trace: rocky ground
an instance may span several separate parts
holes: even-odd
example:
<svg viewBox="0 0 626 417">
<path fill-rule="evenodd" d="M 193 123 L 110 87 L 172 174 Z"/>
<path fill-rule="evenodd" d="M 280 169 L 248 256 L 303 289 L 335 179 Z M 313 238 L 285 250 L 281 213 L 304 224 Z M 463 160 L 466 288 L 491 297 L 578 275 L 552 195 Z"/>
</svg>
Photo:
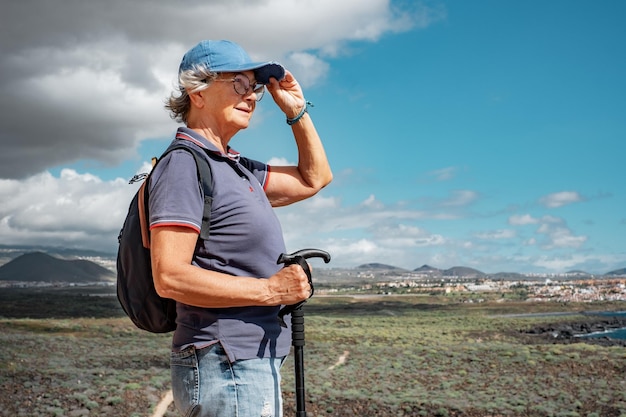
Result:
<svg viewBox="0 0 626 417">
<path fill-rule="evenodd" d="M 533 336 L 534 341 L 538 338 L 551 343 L 585 343 L 606 346 L 626 346 L 626 340 L 622 339 L 614 339 L 607 337 L 581 337 L 592 333 L 596 333 L 623 328 L 626 328 L 626 317 L 613 317 L 601 318 L 591 316 L 588 320 L 582 321 L 562 322 L 554 324 L 546 324 L 535 327 L 529 330 L 520 331 L 520 335 Z"/>
<path fill-rule="evenodd" d="M 5 345 L 0 345 L 0 417 L 74 417 L 87 416 L 150 417 L 155 407 L 169 387 L 167 355 L 152 346 L 134 354 L 124 362 L 114 353 L 107 355 L 101 352 L 119 352 L 119 343 L 133 340 L 127 328 L 114 321 L 105 329 L 99 329 L 98 346 L 88 343 L 83 333 L 93 332 L 71 316 L 66 329 L 58 326 L 35 328 L 43 325 L 36 321 L 23 323 L 24 330 L 19 339 L 0 338 Z M 411 403 L 390 406 L 377 402 L 376 398 L 345 400 L 338 394 L 332 398 L 307 398 L 307 417 L 342 417 L 346 416 L 377 417 L 389 416 L 400 417 L 497 417 L 479 410 L 465 409 L 461 412 L 450 407 Z M 626 317 L 607 317 L 587 315 L 571 321 L 557 320 L 528 329 L 510 331 L 521 343 L 536 344 L 559 344 L 582 343 L 606 346 L 626 346 L 626 340 L 603 338 L 580 338 L 581 335 L 626 327 Z M 578 416 L 620 417 L 621 413 L 616 407 L 596 405 L 581 401 Z M 581 361 L 567 361 L 565 369 L 556 364 L 541 372 L 549 372 L 555 380 L 563 374 L 575 375 L 584 374 L 587 364 Z M 615 375 L 623 375 L 624 368 L 613 370 L 596 369 L 594 375 L 599 381 L 616 381 Z M 296 415 L 293 393 L 285 392 L 285 417 Z M 99 298 L 90 298 L 89 303 L 93 305 L 96 313 L 104 309 Z M 527 412 L 508 417 L 547 417 L 555 414 L 540 415 Z M 124 380 L 128 368 L 143 381 Z M 24 303 L 24 311 L 32 316 L 34 302 Z M 49 356 L 54 356 L 54 372 L 40 372 L 40 369 L 51 369 Z M 163 417 L 179 416 L 171 405 Z M 67 304 L 77 309 L 78 303 L 73 299 L 62 304 L 65 312 Z M 17 301 L 15 296 L 1 300 L 4 306 Z M 153 345 L 167 347 L 167 341 L 156 340 Z M 463 391 L 471 393 L 473 388 L 469 382 Z M 46 352 L 37 357 L 27 352 Z M 10 331 L 0 325 L 0 333 Z M 105 309 L 106 317 L 113 315 Z M 100 355 L 91 355 L 97 349 Z"/>
</svg>

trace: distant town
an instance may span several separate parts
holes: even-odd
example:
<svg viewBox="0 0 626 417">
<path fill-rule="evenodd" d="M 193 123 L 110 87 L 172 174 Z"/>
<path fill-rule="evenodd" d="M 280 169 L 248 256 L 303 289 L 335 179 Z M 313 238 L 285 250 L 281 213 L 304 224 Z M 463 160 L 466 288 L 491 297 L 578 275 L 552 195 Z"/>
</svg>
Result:
<svg viewBox="0 0 626 417">
<path fill-rule="evenodd" d="M 317 281 L 316 294 L 425 294 L 457 297 L 460 301 L 479 302 L 487 299 L 566 302 L 582 302 L 626 300 L 626 270 L 620 270 L 606 275 L 596 276 L 581 272 L 571 272 L 560 274 L 529 274 L 505 273 L 490 275 L 469 268 L 459 267 L 446 271 L 426 266 L 410 271 L 377 264 L 372 264 L 353 269 L 317 269 Z"/>
<path fill-rule="evenodd" d="M 414 270 L 408 270 L 384 264 L 372 263 L 353 268 L 335 268 L 313 267 L 315 295 L 432 295 L 448 297 L 461 302 L 479 302 L 488 300 L 582 302 L 626 300 L 626 268 L 609 272 L 603 275 L 595 275 L 580 271 L 572 271 L 564 273 L 533 273 L 529 274 L 509 273 L 487 274 L 469 267 L 455 267 L 444 270 L 425 265 Z M 62 255 L 39 252 L 28 252 L 6 259 L 0 265 L 0 288 L 33 287 L 98 287 L 111 288 L 111 294 L 115 294 L 115 260 L 105 256 L 72 256 L 66 252 Z"/>
</svg>

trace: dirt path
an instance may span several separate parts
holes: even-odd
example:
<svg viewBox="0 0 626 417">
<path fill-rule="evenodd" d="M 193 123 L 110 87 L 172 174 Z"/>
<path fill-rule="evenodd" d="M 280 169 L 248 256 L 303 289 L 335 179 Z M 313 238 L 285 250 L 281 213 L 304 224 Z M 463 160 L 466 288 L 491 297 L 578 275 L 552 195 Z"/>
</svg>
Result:
<svg viewBox="0 0 626 417">
<path fill-rule="evenodd" d="M 344 364 L 345 363 L 350 352 L 346 350 L 347 351 L 344 351 L 342 355 L 340 355 L 336 363 L 328 368 L 328 370 L 332 370 L 339 366 Z"/>
<path fill-rule="evenodd" d="M 173 395 L 171 390 L 168 390 L 161 400 L 155 409 L 155 410 L 151 417 L 163 417 L 165 413 L 166 413 L 169 406 L 173 401 Z"/>
</svg>

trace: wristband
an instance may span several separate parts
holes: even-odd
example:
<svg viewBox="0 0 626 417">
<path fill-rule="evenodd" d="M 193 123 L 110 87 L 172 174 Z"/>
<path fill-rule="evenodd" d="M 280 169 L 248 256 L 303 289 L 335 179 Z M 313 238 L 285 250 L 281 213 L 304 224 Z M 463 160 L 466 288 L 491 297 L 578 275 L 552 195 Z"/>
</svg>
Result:
<svg viewBox="0 0 626 417">
<path fill-rule="evenodd" d="M 308 108 L 309 104 L 312 108 L 314 106 L 312 103 L 305 100 L 304 106 L 301 110 L 298 115 L 291 119 L 289 118 L 286 119 L 286 123 L 291 126 L 292 125 L 296 123 L 301 119 L 304 114 L 308 112 Z"/>
</svg>

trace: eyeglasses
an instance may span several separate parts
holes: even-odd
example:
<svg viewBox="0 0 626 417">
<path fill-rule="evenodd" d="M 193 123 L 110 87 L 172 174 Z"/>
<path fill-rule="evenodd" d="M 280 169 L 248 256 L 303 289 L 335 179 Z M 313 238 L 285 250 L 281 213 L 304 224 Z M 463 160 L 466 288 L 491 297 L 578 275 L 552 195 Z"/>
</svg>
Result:
<svg viewBox="0 0 626 417">
<path fill-rule="evenodd" d="M 225 79 L 219 78 L 212 81 L 228 82 L 232 82 L 234 89 L 236 93 L 242 96 L 248 95 L 251 91 L 255 93 L 257 102 L 261 100 L 264 94 L 265 90 L 265 86 L 256 82 L 253 84 L 247 76 L 243 74 L 237 74 L 231 79 Z"/>
</svg>

